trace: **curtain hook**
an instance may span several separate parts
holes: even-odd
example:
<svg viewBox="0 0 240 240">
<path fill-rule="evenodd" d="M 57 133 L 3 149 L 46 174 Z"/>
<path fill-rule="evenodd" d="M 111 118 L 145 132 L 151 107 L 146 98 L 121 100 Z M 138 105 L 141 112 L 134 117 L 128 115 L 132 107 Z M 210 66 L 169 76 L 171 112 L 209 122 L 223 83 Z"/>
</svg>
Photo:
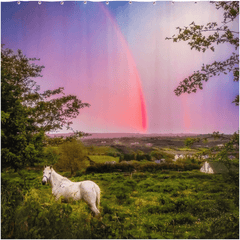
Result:
<svg viewBox="0 0 240 240">
<path fill-rule="evenodd" d="M 106 5 L 109 5 L 109 3 L 110 2 L 106 1 Z"/>
<path fill-rule="evenodd" d="M 39 1 L 38 4 L 41 5 L 42 3 L 43 2 Z"/>
<path fill-rule="evenodd" d="M 132 4 L 132 1 L 129 1 L 129 4 Z"/>
<path fill-rule="evenodd" d="M 173 0 L 172 2 L 172 6 L 174 4 Z"/>
<path fill-rule="evenodd" d="M 19 6 L 21 2 L 19 1 L 17 3 Z"/>
<path fill-rule="evenodd" d="M 60 4 L 63 5 L 64 3 L 65 2 L 61 1 Z"/>
<path fill-rule="evenodd" d="M 84 4 L 87 4 L 87 1 L 84 1 Z"/>
<path fill-rule="evenodd" d="M 154 0 L 153 5 L 156 5 L 156 2 Z"/>
</svg>

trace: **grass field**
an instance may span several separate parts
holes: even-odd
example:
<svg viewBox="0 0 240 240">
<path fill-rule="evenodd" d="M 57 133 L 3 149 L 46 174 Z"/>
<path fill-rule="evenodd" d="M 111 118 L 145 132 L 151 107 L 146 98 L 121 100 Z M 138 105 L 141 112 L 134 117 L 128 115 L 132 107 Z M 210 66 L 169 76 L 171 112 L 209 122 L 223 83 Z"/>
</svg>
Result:
<svg viewBox="0 0 240 240">
<path fill-rule="evenodd" d="M 25 177 L 25 183 L 31 189 L 25 197 L 23 203 L 16 208 L 15 216 L 18 220 L 15 229 L 14 236 L 18 238 L 137 238 L 145 239 L 154 238 L 238 238 L 238 209 L 233 201 L 232 186 L 226 182 L 222 175 L 207 175 L 195 170 L 187 172 L 174 172 L 164 171 L 155 173 L 141 172 L 133 174 L 131 178 L 125 176 L 121 173 L 106 173 L 84 174 L 80 177 L 71 177 L 72 181 L 92 180 L 101 187 L 101 204 L 100 209 L 102 217 L 101 221 L 93 218 L 88 207 L 84 202 L 70 203 L 55 202 L 51 193 L 51 186 L 41 186 L 42 171 L 23 171 L 22 173 Z M 17 173 L 2 174 L 3 179 L 9 179 L 12 183 L 19 184 L 23 183 L 23 178 L 19 178 Z M 6 212 L 2 210 L 3 216 Z"/>
<path fill-rule="evenodd" d="M 52 195 L 50 185 L 41 185 L 43 165 L 49 164 L 49 159 L 53 165 L 59 160 L 59 147 L 45 147 L 46 158 L 37 166 L 28 168 L 15 173 L 11 171 L 1 173 L 1 194 L 2 212 L 1 238 L 34 238 L 88 239 L 129 238 L 146 239 L 150 238 L 161 239 L 165 238 L 172 239 L 181 239 L 186 238 L 197 239 L 202 238 L 215 239 L 234 238 L 239 239 L 239 194 L 238 186 L 233 182 L 238 183 L 239 175 L 235 175 L 231 180 L 228 175 L 216 174 L 206 174 L 199 172 L 201 160 L 187 159 L 180 162 L 171 162 L 175 154 L 196 154 L 209 149 L 204 142 L 188 148 L 184 146 L 185 137 L 152 137 L 150 138 L 124 138 L 112 140 L 108 139 L 91 139 L 84 142 L 88 156 L 94 163 L 90 166 L 90 160 L 85 158 L 87 169 L 76 170 L 72 176 L 67 168 L 59 173 L 75 182 L 86 180 L 91 180 L 97 183 L 101 189 L 100 220 L 93 217 L 88 205 L 82 201 L 76 202 L 64 203 L 60 200 L 56 202 Z M 163 158 L 167 161 L 163 164 L 156 164 L 153 160 Z M 138 154 L 151 156 L 151 159 L 137 159 Z M 208 144 L 212 146 L 218 145 L 219 141 L 211 140 Z M 113 165 L 103 164 L 112 161 L 118 163 Z M 131 155 L 130 160 L 121 157 Z M 120 157 L 123 162 L 119 163 Z M 191 171 L 182 170 L 196 169 Z"/>
<path fill-rule="evenodd" d="M 93 155 L 89 155 L 90 159 L 96 163 L 103 163 L 111 161 L 119 162 L 119 157 L 115 157 L 103 155 L 104 156 Z"/>
</svg>

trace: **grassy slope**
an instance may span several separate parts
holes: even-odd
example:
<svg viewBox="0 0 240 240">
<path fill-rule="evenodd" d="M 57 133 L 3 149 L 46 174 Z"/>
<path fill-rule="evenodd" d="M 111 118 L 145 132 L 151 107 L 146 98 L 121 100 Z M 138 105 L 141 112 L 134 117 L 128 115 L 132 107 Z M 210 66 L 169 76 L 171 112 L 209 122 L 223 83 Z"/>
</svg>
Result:
<svg viewBox="0 0 240 240">
<path fill-rule="evenodd" d="M 231 199 L 230 186 L 223 179 L 221 175 L 208 175 L 195 171 L 178 173 L 178 172 L 163 172 L 153 174 L 147 173 L 137 173 L 133 174 L 132 178 L 125 177 L 120 173 L 112 173 L 84 175 L 80 177 L 73 177 L 71 181 L 93 180 L 101 187 L 101 204 L 102 222 L 110 232 L 106 233 L 102 230 L 98 233 L 97 238 L 166 238 L 199 238 L 204 237 L 204 230 L 210 229 L 212 222 L 219 218 L 223 223 L 225 218 L 231 225 L 230 215 L 236 210 Z M 31 194 L 36 201 L 40 202 L 43 209 L 53 204 L 53 200 L 50 186 L 41 186 L 42 172 L 25 171 L 26 178 L 31 179 L 36 178 L 27 182 L 34 187 Z M 84 202 L 70 204 L 73 210 L 72 215 L 78 221 L 90 221 L 91 217 L 90 211 Z M 2 173 L 3 178 L 11 178 L 12 181 L 21 181 L 16 174 L 7 175 Z"/>
</svg>

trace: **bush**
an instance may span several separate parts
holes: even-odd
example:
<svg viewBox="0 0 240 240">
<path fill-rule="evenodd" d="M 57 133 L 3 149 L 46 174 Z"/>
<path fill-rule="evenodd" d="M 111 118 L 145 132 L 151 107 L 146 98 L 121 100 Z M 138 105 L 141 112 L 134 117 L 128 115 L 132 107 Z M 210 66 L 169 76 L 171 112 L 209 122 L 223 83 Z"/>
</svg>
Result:
<svg viewBox="0 0 240 240">
<path fill-rule="evenodd" d="M 156 183 L 151 179 L 147 178 L 147 179 L 142 181 L 138 184 L 138 188 L 144 190 L 144 191 L 150 187 L 151 187 Z"/>
<path fill-rule="evenodd" d="M 210 225 L 206 226 L 204 224 L 200 231 L 201 232 L 200 237 L 200 238 L 217 239 L 239 239 L 239 217 L 238 213 L 231 213 L 227 214 L 222 214 L 215 219 L 211 221 Z"/>
<path fill-rule="evenodd" d="M 2 178 L 1 179 L 1 237 L 2 239 L 9 238 L 15 238 L 15 212 L 18 206 L 22 203 L 23 199 L 23 194 L 20 187 L 14 183 L 10 183 Z"/>
<path fill-rule="evenodd" d="M 86 154 L 86 150 L 82 143 L 75 140 L 71 141 L 73 142 L 66 142 L 60 146 L 60 150 L 59 148 L 60 154 L 60 158 L 57 163 L 56 165 L 56 169 L 58 170 L 65 171 L 71 171 L 71 176 L 77 171 L 81 169 L 86 166 L 85 158 Z"/>
<path fill-rule="evenodd" d="M 138 159 L 137 158 L 137 154 L 133 152 L 131 153 L 126 153 L 123 155 L 123 159 L 121 160 L 129 161 Z"/>
<path fill-rule="evenodd" d="M 167 161 L 174 159 L 174 155 L 173 154 L 169 154 L 165 152 L 161 151 L 157 149 L 153 151 L 150 153 L 150 156 L 154 159 L 162 159 L 162 158 L 166 160 Z"/>
<path fill-rule="evenodd" d="M 160 204 L 164 205 L 168 203 L 172 202 L 172 201 L 169 197 L 164 194 L 161 194 L 159 198 L 158 196 L 158 200 Z"/>
<path fill-rule="evenodd" d="M 115 195 L 119 203 L 123 203 L 124 201 L 128 200 L 130 196 L 129 196 L 132 191 L 132 187 L 130 186 L 125 185 L 124 182 L 123 182 L 116 184 L 117 183 L 112 184 L 109 188 L 110 192 Z"/>
<path fill-rule="evenodd" d="M 161 206 L 155 205 L 148 205 L 144 208 L 146 208 L 147 212 L 152 214 L 161 213 Z"/>
<path fill-rule="evenodd" d="M 36 190 L 32 190 L 27 194 L 26 199 L 23 205 L 17 209 L 16 213 L 16 217 L 17 221 L 15 221 L 16 230 L 14 238 L 24 239 L 29 238 L 33 239 L 40 238 L 50 239 L 54 238 L 61 239 L 67 239 L 71 238 L 75 239 L 82 238 L 106 238 L 105 233 L 107 232 L 100 232 L 96 230 L 100 228 L 99 222 L 94 219 L 89 218 L 90 214 L 83 207 L 87 205 L 78 205 L 76 206 L 68 204 L 61 204 L 60 199 L 57 203 L 53 198 L 48 199 L 48 203 L 41 198 Z M 74 206 L 75 208 L 73 212 Z"/>
<path fill-rule="evenodd" d="M 90 172 L 99 173 L 105 173 L 116 172 L 120 170 L 123 172 L 131 172 L 139 166 L 135 163 L 120 162 L 122 163 L 111 164 L 97 163 L 93 166 L 90 166 L 86 168 L 86 173 L 92 173 Z"/>
<path fill-rule="evenodd" d="M 47 165 L 54 165 L 58 161 L 60 156 L 59 151 L 60 150 L 56 147 L 46 147 L 44 151 L 44 155 L 45 161 L 43 162 Z"/>
<path fill-rule="evenodd" d="M 180 225 L 187 224 L 193 224 L 197 219 L 198 218 L 194 217 L 189 213 L 184 213 L 186 214 L 180 213 L 182 214 L 177 214 L 173 219 L 175 224 L 182 224 Z"/>
</svg>

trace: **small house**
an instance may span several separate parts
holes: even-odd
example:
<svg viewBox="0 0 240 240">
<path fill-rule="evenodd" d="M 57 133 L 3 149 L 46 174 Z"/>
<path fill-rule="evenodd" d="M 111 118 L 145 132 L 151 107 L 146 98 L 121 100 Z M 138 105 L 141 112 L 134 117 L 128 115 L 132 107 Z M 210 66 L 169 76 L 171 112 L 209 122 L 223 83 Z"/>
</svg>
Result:
<svg viewBox="0 0 240 240">
<path fill-rule="evenodd" d="M 204 162 L 203 166 L 201 167 L 200 172 L 215 174 L 218 173 L 224 173 L 228 172 L 228 169 L 224 163 L 220 162 L 206 162 L 208 161 Z M 232 166 L 232 170 L 235 170 L 234 166 Z"/>
</svg>

